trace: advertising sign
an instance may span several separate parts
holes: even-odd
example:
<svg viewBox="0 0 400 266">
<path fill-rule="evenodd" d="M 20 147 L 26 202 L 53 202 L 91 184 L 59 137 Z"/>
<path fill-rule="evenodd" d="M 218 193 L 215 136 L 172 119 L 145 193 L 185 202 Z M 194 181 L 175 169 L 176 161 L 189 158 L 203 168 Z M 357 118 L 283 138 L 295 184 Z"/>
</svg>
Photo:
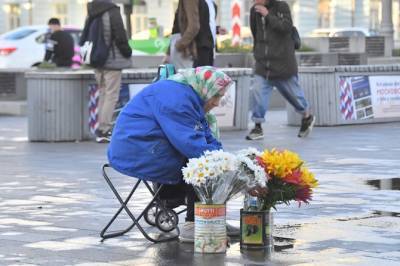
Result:
<svg viewBox="0 0 400 266">
<path fill-rule="evenodd" d="M 234 125 L 236 97 L 236 82 L 234 82 L 227 90 L 224 97 L 220 100 L 220 105 L 211 111 L 211 113 L 212 113 L 216 116 L 219 128 L 220 127 L 233 127 Z"/>
<path fill-rule="evenodd" d="M 340 111 L 344 120 L 356 120 L 378 118 L 400 117 L 400 76 L 354 76 L 352 77 L 344 76 L 339 77 L 340 95 Z"/>
</svg>

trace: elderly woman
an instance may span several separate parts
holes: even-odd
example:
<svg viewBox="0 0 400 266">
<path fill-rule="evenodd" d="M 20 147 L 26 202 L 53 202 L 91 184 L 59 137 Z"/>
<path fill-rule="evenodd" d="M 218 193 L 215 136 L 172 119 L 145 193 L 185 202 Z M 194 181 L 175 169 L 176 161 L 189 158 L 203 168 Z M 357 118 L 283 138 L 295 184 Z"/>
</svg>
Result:
<svg viewBox="0 0 400 266">
<path fill-rule="evenodd" d="M 215 117 L 207 112 L 219 105 L 220 100 L 232 82 L 231 78 L 222 72 L 212 67 L 199 67 L 194 69 L 188 69 L 171 77 L 167 80 L 159 81 L 148 86 L 132 99 L 122 111 L 117 120 L 112 136 L 108 152 L 108 158 L 111 165 L 114 169 L 126 175 L 163 184 L 171 185 L 169 190 L 175 191 L 175 194 L 186 194 L 187 208 L 186 222 L 181 230 L 181 241 L 193 241 L 194 227 L 194 208 L 195 194 L 193 188 L 183 184 L 181 169 L 186 163 L 189 158 L 199 157 L 207 150 L 217 150 L 222 148 L 221 144 L 216 138 L 218 134 Z"/>
</svg>

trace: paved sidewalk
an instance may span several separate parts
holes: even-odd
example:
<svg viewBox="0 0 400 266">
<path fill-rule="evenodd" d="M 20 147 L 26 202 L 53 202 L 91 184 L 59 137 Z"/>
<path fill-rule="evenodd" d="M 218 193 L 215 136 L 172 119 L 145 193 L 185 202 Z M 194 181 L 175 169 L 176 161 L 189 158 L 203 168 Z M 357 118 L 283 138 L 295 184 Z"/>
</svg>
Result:
<svg viewBox="0 0 400 266">
<path fill-rule="evenodd" d="M 306 139 L 297 139 L 297 128 L 287 127 L 285 112 L 276 111 L 268 113 L 265 141 L 250 142 L 243 140 L 247 132 L 223 132 L 222 139 L 226 149 L 232 151 L 250 146 L 258 148 L 287 148 L 298 152 L 305 159 L 320 181 L 320 185 L 311 204 L 300 208 L 294 203 L 290 206 L 280 206 L 275 214 L 275 251 L 272 255 L 258 252 L 241 253 L 238 243 L 234 240 L 226 255 L 207 255 L 193 254 L 193 246 L 176 242 L 154 245 L 144 240 L 140 233 L 134 230 L 126 236 L 100 242 L 99 231 L 119 206 L 100 174 L 100 165 L 105 162 L 106 145 L 91 142 L 71 143 L 27 143 L 27 118 L 0 116 L 0 265 L 244 265 L 400 265 L 400 158 L 400 123 L 318 128 Z M 228 221 L 238 225 L 239 210 L 241 206 L 241 198 L 228 204 Z M 127 192 L 134 180 L 113 174 L 120 190 Z M 147 197 L 143 188 L 131 206 L 143 207 Z M 122 223 L 128 224 L 126 218 Z"/>
</svg>

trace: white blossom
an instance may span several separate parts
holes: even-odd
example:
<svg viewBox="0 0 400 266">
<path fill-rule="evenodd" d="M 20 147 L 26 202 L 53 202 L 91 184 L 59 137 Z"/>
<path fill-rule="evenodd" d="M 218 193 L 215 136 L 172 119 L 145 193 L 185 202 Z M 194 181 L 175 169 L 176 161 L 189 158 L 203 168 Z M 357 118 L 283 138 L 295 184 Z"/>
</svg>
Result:
<svg viewBox="0 0 400 266">
<path fill-rule="evenodd" d="M 220 150 L 214 151 L 207 151 L 199 158 L 193 158 L 189 160 L 186 166 L 182 168 L 183 179 L 187 184 L 191 184 L 194 188 L 202 203 L 213 204 L 218 204 L 225 203 L 243 190 L 248 189 L 257 185 L 265 187 L 267 179 L 266 173 L 263 168 L 259 166 L 255 158 L 261 154 L 254 148 L 238 151 L 237 155 Z"/>
</svg>

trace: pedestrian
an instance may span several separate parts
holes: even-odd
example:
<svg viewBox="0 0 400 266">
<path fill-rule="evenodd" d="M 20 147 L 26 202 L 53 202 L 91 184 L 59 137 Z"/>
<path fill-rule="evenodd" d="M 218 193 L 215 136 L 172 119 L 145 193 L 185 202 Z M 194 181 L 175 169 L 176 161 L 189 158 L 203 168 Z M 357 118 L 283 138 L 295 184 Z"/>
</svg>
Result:
<svg viewBox="0 0 400 266">
<path fill-rule="evenodd" d="M 194 61 L 193 67 L 202 66 L 214 66 L 214 60 L 216 44 L 216 38 L 217 34 L 224 34 L 227 32 L 224 28 L 217 26 L 216 20 L 218 8 L 214 0 L 199 0 L 200 30 L 196 37 L 196 41 L 197 55 Z"/>
<path fill-rule="evenodd" d="M 63 31 L 59 18 L 51 18 L 48 22 L 48 24 L 51 34 L 46 42 L 46 51 L 44 61 L 49 62 L 54 64 L 58 67 L 71 67 L 73 62 L 72 57 L 73 59 L 74 53 L 74 41 L 71 35 L 67 32 Z"/>
<path fill-rule="evenodd" d="M 109 142 L 112 130 L 112 121 L 115 108 L 119 95 L 121 85 L 122 69 L 131 67 L 131 59 L 132 51 L 128 43 L 127 33 L 124 28 L 123 22 L 119 7 L 110 0 L 95 0 L 87 5 L 88 14 L 80 43 L 81 47 L 85 42 L 87 36 L 90 36 L 91 23 L 98 18 L 101 18 L 103 30 L 102 31 L 107 49 L 108 56 L 103 66 L 95 66 L 95 76 L 99 90 L 98 117 L 99 125 L 95 132 L 96 136 L 96 141 L 100 143 Z"/>
<path fill-rule="evenodd" d="M 175 15 L 171 38 L 171 42 L 167 52 L 167 56 L 163 59 L 164 63 L 168 62 L 174 64 L 177 69 L 183 68 L 203 66 L 214 66 L 214 53 L 216 45 L 216 34 L 226 34 L 226 30 L 216 24 L 217 6 L 213 0 L 180 0 Z"/>
<path fill-rule="evenodd" d="M 166 56 L 163 60 L 163 63 L 170 63 L 174 65 L 176 69 L 189 68 L 193 67 L 193 61 L 197 56 L 197 51 L 195 39 L 200 30 L 199 4 L 199 0 L 179 0 L 177 9 L 175 13 L 172 31 L 169 45 Z"/>
<path fill-rule="evenodd" d="M 218 135 L 214 117 L 207 112 L 219 105 L 220 100 L 232 82 L 231 78 L 221 71 L 211 67 L 200 67 L 195 69 L 190 68 L 167 79 L 158 81 L 147 86 L 126 105 L 118 117 L 108 150 L 108 160 L 113 168 L 125 175 L 163 184 L 178 184 L 164 186 L 165 189 L 174 190 L 176 196 L 186 197 L 187 205 L 186 222 L 181 229 L 180 240 L 193 243 L 194 235 L 194 204 L 196 196 L 192 187 L 183 183 L 181 168 L 186 165 L 187 159 L 200 157 L 205 151 L 209 151 L 222 149 L 222 144 L 213 136 Z"/>
<path fill-rule="evenodd" d="M 250 26 L 254 41 L 255 73 L 254 85 L 251 92 L 251 97 L 252 119 L 255 125 L 245 139 L 251 140 L 262 139 L 264 136 L 261 124 L 265 122 L 265 115 L 268 109 L 269 99 L 274 86 L 276 87 L 283 97 L 294 107 L 296 111 L 302 115 L 301 127 L 298 133 L 298 137 L 306 137 L 312 130 L 315 120 L 315 116 L 310 113 L 310 108 L 308 102 L 305 98 L 303 89 L 300 86 L 298 78 L 298 70 L 295 55 L 295 45 L 292 37 L 293 25 L 289 6 L 286 2 L 275 0 L 255 0 L 250 12 Z"/>
</svg>

